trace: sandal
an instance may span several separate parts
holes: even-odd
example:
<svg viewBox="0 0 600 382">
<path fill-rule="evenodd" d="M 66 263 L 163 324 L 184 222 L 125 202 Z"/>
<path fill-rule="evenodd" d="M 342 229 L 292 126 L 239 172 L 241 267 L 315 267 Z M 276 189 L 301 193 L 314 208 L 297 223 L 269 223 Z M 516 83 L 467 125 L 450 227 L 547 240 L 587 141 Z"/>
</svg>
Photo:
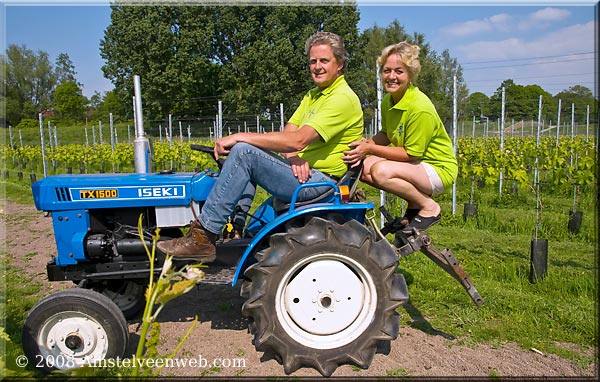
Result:
<svg viewBox="0 0 600 382">
<path fill-rule="evenodd" d="M 423 217 L 418 214 L 412 220 L 402 231 L 406 234 L 411 234 L 414 229 L 421 231 L 421 230 L 425 230 L 434 224 L 439 222 L 441 219 L 441 213 L 436 216 L 430 217 Z"/>
<path fill-rule="evenodd" d="M 420 210 L 417 208 L 407 208 L 405 212 L 403 217 L 401 218 L 400 223 L 401 225 L 406 226 L 417 216 Z"/>
</svg>

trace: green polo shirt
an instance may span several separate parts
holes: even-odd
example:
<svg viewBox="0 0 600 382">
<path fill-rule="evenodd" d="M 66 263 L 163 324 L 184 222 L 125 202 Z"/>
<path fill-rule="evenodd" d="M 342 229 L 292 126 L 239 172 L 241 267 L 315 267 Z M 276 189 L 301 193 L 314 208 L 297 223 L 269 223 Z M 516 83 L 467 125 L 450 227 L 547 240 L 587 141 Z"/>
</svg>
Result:
<svg viewBox="0 0 600 382">
<path fill-rule="evenodd" d="M 340 177 L 347 171 L 347 166 L 342 160 L 343 152 L 349 149 L 348 143 L 362 139 L 363 130 L 363 114 L 359 99 L 342 75 L 335 80 L 331 85 L 321 91 L 316 87 L 308 91 L 301 103 L 288 122 L 301 127 L 307 125 L 316 130 L 321 139 L 310 144 L 299 152 L 298 156 L 308 162 L 311 168 L 332 175 Z"/>
<path fill-rule="evenodd" d="M 431 100 L 416 87 L 411 84 L 402 98 L 397 104 L 393 105 L 391 94 L 386 94 L 382 101 L 382 131 L 386 134 L 392 145 L 404 147 L 409 155 L 416 157 L 420 160 L 429 164 L 437 171 L 446 189 L 451 186 L 456 179 L 458 171 L 457 162 L 451 141 L 437 112 Z"/>
</svg>

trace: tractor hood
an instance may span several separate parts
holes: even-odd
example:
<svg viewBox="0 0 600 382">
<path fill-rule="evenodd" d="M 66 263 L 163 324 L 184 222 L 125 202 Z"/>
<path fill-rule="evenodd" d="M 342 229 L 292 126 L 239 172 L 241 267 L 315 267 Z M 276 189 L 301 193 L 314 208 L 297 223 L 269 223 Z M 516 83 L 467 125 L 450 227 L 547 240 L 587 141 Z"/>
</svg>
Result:
<svg viewBox="0 0 600 382">
<path fill-rule="evenodd" d="M 34 183 L 32 189 L 35 204 L 38 210 L 49 211 L 77 209 L 112 208 L 152 206 L 164 206 L 187 205 L 193 200 L 197 202 L 205 200 L 216 179 L 216 173 L 209 171 L 198 173 L 170 173 L 166 174 L 156 173 L 109 174 L 73 175 L 57 175 L 48 177 Z"/>
</svg>

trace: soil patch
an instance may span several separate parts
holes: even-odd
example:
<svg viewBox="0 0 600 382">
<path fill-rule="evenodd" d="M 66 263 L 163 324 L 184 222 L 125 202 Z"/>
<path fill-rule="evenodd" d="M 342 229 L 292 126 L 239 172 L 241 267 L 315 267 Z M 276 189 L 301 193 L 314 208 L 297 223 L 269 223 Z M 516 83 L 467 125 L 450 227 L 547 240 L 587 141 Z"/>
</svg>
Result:
<svg viewBox="0 0 600 382">
<path fill-rule="evenodd" d="M 272 355 L 256 351 L 252 343 L 252 335 L 248 333 L 246 320 L 240 314 L 243 301 L 239 294 L 239 288 L 226 285 L 200 285 L 192 291 L 167 305 L 159 317 L 161 332 L 160 352 L 166 355 L 172 351 L 191 325 L 195 315 L 200 321 L 175 358 L 189 365 L 163 369 L 163 375 L 188 376 L 241 376 L 252 377 L 285 376 L 283 368 Z M 468 376 L 487 377 L 568 377 L 597 378 L 596 364 L 582 367 L 575 362 L 550 354 L 541 354 L 533 350 L 523 349 L 513 342 L 496 346 L 481 344 L 474 346 L 458 345 L 459 340 L 443 333 L 429 334 L 414 328 L 402 326 L 398 337 L 389 347 L 376 354 L 369 369 L 364 370 L 348 365 L 340 366 L 333 375 L 358 378 L 370 376 L 464 377 Z M 27 275 L 46 286 L 43 290 L 44 295 L 74 285 L 70 282 L 48 282 L 46 276 L 46 264 L 56 253 L 51 218 L 45 217 L 31 205 L 22 205 L 3 200 L 0 206 L 0 237 L 5 238 L 5 249 L 10 265 L 20 268 Z M 130 339 L 129 355 L 133 355 L 138 340 L 140 321 L 129 321 Z M 291 375 L 317 377 L 319 373 L 312 369 L 302 368 Z M 589 356 L 593 356 L 593 350 L 587 350 Z M 575 348 L 579 348 L 571 344 L 563 344 Z"/>
</svg>

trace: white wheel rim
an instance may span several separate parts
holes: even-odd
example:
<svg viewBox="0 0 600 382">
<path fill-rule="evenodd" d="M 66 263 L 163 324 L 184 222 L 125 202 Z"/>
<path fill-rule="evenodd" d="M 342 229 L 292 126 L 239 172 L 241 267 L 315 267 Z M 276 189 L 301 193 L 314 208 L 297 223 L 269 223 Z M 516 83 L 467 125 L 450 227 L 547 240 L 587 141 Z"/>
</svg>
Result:
<svg viewBox="0 0 600 382">
<path fill-rule="evenodd" d="M 308 257 L 288 270 L 278 285 L 275 301 L 277 316 L 284 330 L 296 341 L 305 346 L 320 349 L 336 348 L 352 342 L 366 330 L 373 320 L 377 304 L 377 294 L 374 282 L 363 266 L 350 258 L 333 253 L 323 253 Z"/>
<path fill-rule="evenodd" d="M 104 359 L 108 351 L 108 337 L 106 331 L 98 321 L 83 312 L 67 311 L 55 314 L 46 320 L 39 333 L 37 341 L 41 355 L 49 366 L 63 370 L 80 367 Z"/>
</svg>

